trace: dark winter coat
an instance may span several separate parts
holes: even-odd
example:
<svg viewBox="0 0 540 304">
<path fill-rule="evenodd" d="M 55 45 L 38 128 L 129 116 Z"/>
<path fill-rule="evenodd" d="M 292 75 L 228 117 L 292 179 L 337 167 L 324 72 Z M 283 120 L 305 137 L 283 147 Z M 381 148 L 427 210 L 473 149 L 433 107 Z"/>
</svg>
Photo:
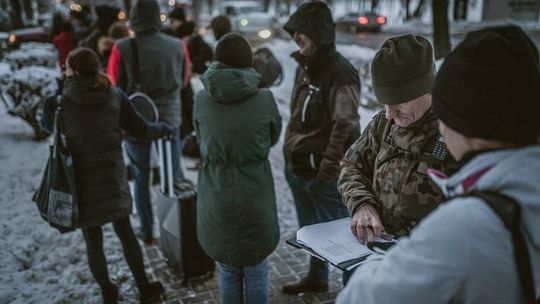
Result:
<svg viewBox="0 0 540 304">
<path fill-rule="evenodd" d="M 93 79 L 78 76 L 69 78 L 65 81 L 61 105 L 61 116 L 67 139 L 67 144 L 73 158 L 76 188 L 79 211 L 79 227 L 86 227 L 97 226 L 128 217 L 132 210 L 132 199 L 127 180 L 121 145 L 122 141 L 122 130 L 126 130 L 132 135 L 140 138 L 155 139 L 161 137 L 167 130 L 165 125 L 147 123 L 134 109 L 124 93 L 117 89 L 92 89 Z M 54 113 L 57 105 L 54 99 L 49 99 L 45 106 L 45 111 L 42 123 L 45 129 L 52 131 Z"/>
<path fill-rule="evenodd" d="M 198 180 L 198 208 L 197 229 L 199 241 L 207 254 L 219 262 L 236 267 L 243 267 L 256 264 L 268 256 L 277 246 L 279 239 L 279 230 L 272 173 L 268 158 L 270 147 L 276 143 L 280 135 L 281 121 L 272 93 L 268 90 L 258 88 L 261 76 L 253 69 L 233 69 L 215 61 L 201 78 L 204 88 L 195 97 L 194 124 L 200 147 L 202 160 Z"/>
<path fill-rule="evenodd" d="M 150 1 L 138 1 L 134 7 L 130 21 L 135 32 L 138 51 L 141 91 L 153 98 L 156 103 L 159 112 L 160 120 L 172 126 L 177 127 L 181 124 L 180 91 L 183 84 L 183 76 L 184 56 L 183 46 L 180 40 L 160 32 L 161 24 L 159 17 L 159 8 Z M 113 48 L 107 66 L 107 73 L 113 82 L 128 93 L 132 93 L 136 90 L 133 75 L 133 59 L 130 38 L 119 39 Z"/>
<path fill-rule="evenodd" d="M 287 130 L 283 151 L 287 164 L 296 175 L 306 178 L 317 178 L 323 181 L 336 180 L 339 174 L 339 162 L 349 147 L 360 135 L 358 108 L 360 99 L 360 82 L 357 70 L 340 54 L 335 50 L 334 27 L 329 10 L 324 3 L 316 2 L 309 2 L 301 6 L 290 18 L 284 28 L 292 35 L 297 31 L 306 34 L 317 46 L 317 50 L 314 55 L 308 58 L 301 55 L 297 52 L 292 54 L 299 64 L 296 74 L 291 103 L 291 115 Z"/>
</svg>

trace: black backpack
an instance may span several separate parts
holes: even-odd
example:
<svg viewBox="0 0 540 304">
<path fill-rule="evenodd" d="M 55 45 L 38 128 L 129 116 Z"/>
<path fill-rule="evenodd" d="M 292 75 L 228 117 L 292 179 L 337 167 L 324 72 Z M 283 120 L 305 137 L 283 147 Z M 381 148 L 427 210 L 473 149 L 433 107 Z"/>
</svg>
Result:
<svg viewBox="0 0 540 304">
<path fill-rule="evenodd" d="M 262 77 L 260 82 L 259 87 L 264 88 L 268 88 L 272 86 L 279 85 L 283 78 L 283 74 L 281 65 L 275 57 L 268 48 L 260 48 L 255 50 L 253 56 L 254 62 L 253 64 L 255 69 Z"/>
<path fill-rule="evenodd" d="M 529 255 L 524 237 L 520 228 L 521 218 L 521 208 L 517 202 L 512 198 L 506 195 L 497 192 L 489 191 L 473 191 L 463 196 L 472 196 L 479 197 L 484 200 L 489 207 L 497 214 L 511 233 L 518 275 L 523 294 L 523 303 L 530 304 L 540 304 L 540 299 L 536 299 L 534 283 L 530 262 Z"/>
<path fill-rule="evenodd" d="M 197 34 L 192 34 L 188 41 L 188 49 L 190 53 L 192 65 L 192 73 L 202 74 L 205 72 L 210 63 L 214 57 L 213 49 Z"/>
</svg>

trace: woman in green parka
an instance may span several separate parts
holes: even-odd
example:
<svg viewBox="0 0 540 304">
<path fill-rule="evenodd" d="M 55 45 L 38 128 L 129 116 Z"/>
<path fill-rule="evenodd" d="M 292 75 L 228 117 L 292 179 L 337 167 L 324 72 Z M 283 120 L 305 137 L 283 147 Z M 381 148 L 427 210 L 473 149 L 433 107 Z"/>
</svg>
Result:
<svg viewBox="0 0 540 304">
<path fill-rule="evenodd" d="M 261 77 L 253 68 L 253 55 L 248 41 L 240 34 L 230 33 L 221 38 L 216 48 L 216 60 L 201 77 L 204 87 L 195 97 L 194 114 L 194 125 L 201 152 L 201 165 L 198 180 L 198 209 L 197 228 L 199 241 L 207 254 L 220 264 L 220 290 L 222 303 L 268 303 L 268 275 L 266 257 L 278 246 L 279 232 L 273 178 L 268 156 L 271 146 L 278 141 L 281 129 L 281 119 L 272 94 L 269 90 L 258 88 Z"/>
</svg>

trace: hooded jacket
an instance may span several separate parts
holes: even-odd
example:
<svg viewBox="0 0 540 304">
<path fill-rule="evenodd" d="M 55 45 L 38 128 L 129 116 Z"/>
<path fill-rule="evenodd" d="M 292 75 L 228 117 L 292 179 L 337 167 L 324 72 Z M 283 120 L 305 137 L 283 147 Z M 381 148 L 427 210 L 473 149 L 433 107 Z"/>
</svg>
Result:
<svg viewBox="0 0 540 304">
<path fill-rule="evenodd" d="M 540 177 L 540 145 L 530 147 L 486 152 L 477 155 L 450 178 L 430 174 L 449 201 L 443 204 L 420 223 L 413 231 L 410 237 L 402 240 L 385 255 L 373 255 L 358 269 L 337 299 L 337 303 L 468 303 L 485 303 L 502 304 L 523 303 L 522 292 L 518 276 L 511 235 L 495 212 L 481 198 L 470 196 L 452 198 L 476 190 L 495 191 L 511 197 L 522 207 L 521 229 L 528 249 L 537 298 L 540 294 L 540 188 L 538 184 Z"/>
<path fill-rule="evenodd" d="M 201 152 L 201 164 L 198 179 L 197 231 L 201 246 L 210 257 L 224 264 L 236 267 L 250 266 L 260 262 L 274 250 L 279 240 L 279 230 L 272 173 L 268 157 L 271 146 L 277 142 L 281 131 L 281 120 L 272 93 L 268 90 L 258 88 L 261 77 L 254 69 L 235 69 L 215 61 L 201 77 L 204 87 L 195 97 L 194 116 L 194 125 Z"/>
<path fill-rule="evenodd" d="M 339 174 L 339 162 L 349 147 L 360 135 L 360 131 L 358 109 L 360 97 L 360 82 L 357 70 L 340 54 L 335 50 L 335 31 L 330 11 L 324 2 L 309 2 L 302 5 L 297 9 L 283 28 L 293 36 L 295 32 L 305 33 L 316 45 L 317 49 L 314 55 L 310 57 L 305 57 L 296 52 L 292 54 L 299 64 L 296 74 L 291 103 L 291 116 L 287 129 L 283 151 L 288 167 L 292 169 L 294 174 L 306 178 L 317 178 L 323 181 L 336 180 Z"/>
<path fill-rule="evenodd" d="M 139 0 L 133 8 L 130 19 L 132 27 L 136 34 L 135 38 L 137 45 L 140 76 L 140 91 L 152 97 L 156 104 L 159 112 L 160 120 L 172 126 L 177 127 L 181 124 L 180 92 L 183 82 L 184 53 L 182 44 L 180 40 L 160 32 L 161 24 L 159 17 L 159 8 L 155 0 Z M 107 73 L 113 82 L 129 94 L 136 91 L 133 75 L 133 57 L 130 38 L 124 38 L 117 41 L 111 52 L 107 66 Z"/>
<path fill-rule="evenodd" d="M 128 184 L 121 144 L 123 129 L 138 138 L 153 139 L 161 137 L 166 131 L 165 125 L 147 123 L 134 109 L 124 93 L 116 89 L 97 89 L 93 88 L 94 79 L 77 75 L 76 77 L 67 78 L 65 82 L 61 102 L 61 116 L 67 141 L 67 145 L 73 157 L 74 173 L 79 211 L 79 226 L 83 228 L 97 226 L 128 217 L 132 210 L 132 200 Z M 47 99 L 42 124 L 45 129 L 52 133 L 53 128 L 54 114 L 57 104 L 55 99 Z"/>
</svg>

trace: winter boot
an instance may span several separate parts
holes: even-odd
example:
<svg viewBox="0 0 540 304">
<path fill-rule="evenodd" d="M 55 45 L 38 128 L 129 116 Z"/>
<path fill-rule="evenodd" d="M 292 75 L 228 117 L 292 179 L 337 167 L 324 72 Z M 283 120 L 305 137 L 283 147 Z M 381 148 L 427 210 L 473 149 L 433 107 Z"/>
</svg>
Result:
<svg viewBox="0 0 540 304">
<path fill-rule="evenodd" d="M 104 304 L 117 304 L 118 296 L 118 288 L 116 285 L 112 284 L 110 286 L 101 290 L 103 301 Z"/>
<path fill-rule="evenodd" d="M 328 292 L 328 283 L 321 281 L 317 281 L 312 279 L 308 277 L 305 277 L 298 282 L 286 285 L 282 287 L 282 292 L 285 294 L 296 295 L 294 294 L 313 292 Z"/>
<path fill-rule="evenodd" d="M 138 287 L 140 294 L 140 303 L 143 304 L 147 304 L 154 303 L 158 302 L 161 298 L 161 296 L 165 291 L 161 283 L 159 282 L 151 282 L 153 283 L 149 283 L 138 285 Z"/>
</svg>

